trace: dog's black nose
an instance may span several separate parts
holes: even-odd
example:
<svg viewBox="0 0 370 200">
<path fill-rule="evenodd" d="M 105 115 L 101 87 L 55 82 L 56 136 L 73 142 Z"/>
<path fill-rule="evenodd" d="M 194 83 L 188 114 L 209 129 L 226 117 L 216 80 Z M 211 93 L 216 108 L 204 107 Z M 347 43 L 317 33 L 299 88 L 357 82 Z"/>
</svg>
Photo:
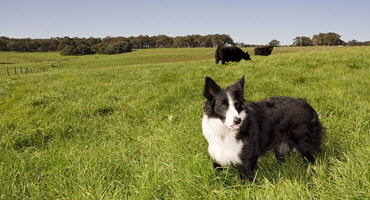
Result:
<svg viewBox="0 0 370 200">
<path fill-rule="evenodd" d="M 241 123 L 241 118 L 237 118 L 239 117 L 235 118 L 234 119 L 234 124 L 238 125 L 239 124 Z"/>
</svg>

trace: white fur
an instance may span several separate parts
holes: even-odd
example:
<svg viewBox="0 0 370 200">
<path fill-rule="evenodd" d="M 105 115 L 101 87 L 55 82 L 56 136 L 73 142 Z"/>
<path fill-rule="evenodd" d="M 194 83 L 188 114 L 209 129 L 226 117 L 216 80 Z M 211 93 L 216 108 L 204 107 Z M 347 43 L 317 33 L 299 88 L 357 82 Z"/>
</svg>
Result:
<svg viewBox="0 0 370 200">
<path fill-rule="evenodd" d="M 240 112 L 240 116 L 242 120 L 242 121 L 247 117 L 247 113 L 243 110 L 244 111 Z"/>
<path fill-rule="evenodd" d="M 231 128 L 234 124 L 234 119 L 237 118 L 241 118 L 239 114 L 234 105 L 234 103 L 229 93 L 227 93 L 229 106 L 227 111 L 226 114 L 225 125 Z"/>
<path fill-rule="evenodd" d="M 213 160 L 217 163 L 222 166 L 228 166 L 242 163 L 240 158 L 240 154 L 243 146 L 243 142 L 239 141 L 235 138 L 236 134 L 236 131 L 224 125 L 220 119 L 214 118 L 209 118 L 205 113 L 203 118 L 202 123 L 203 134 L 209 144 L 208 151 Z M 245 113 L 242 115 L 245 116 Z"/>
<path fill-rule="evenodd" d="M 290 150 L 288 144 L 286 142 L 282 142 L 278 147 L 278 151 L 283 154 L 287 154 Z"/>
</svg>

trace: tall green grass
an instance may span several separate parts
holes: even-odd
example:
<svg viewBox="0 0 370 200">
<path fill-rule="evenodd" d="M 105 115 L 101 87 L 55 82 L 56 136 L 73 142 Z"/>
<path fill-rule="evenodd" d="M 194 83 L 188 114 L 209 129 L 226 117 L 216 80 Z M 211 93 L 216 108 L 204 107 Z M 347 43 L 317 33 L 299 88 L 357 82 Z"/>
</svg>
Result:
<svg viewBox="0 0 370 200">
<path fill-rule="evenodd" d="M 219 65 L 214 64 L 213 55 L 214 49 L 201 48 L 191 49 L 159 49 L 137 50 L 131 53 L 118 55 L 96 55 L 77 57 L 63 57 L 53 53 L 0 53 L 1 60 L 19 59 L 9 66 L 53 64 L 59 66 L 47 72 L 13 76 L 0 76 L 0 199 L 228 199 L 368 199 L 370 191 L 370 127 L 369 123 L 370 103 L 370 47 L 357 48 L 317 49 L 285 53 L 289 50 L 266 57 L 252 56 L 252 61 Z M 237 169 L 229 168 L 220 173 L 215 173 L 201 129 L 204 77 L 209 75 L 224 87 L 239 79 L 242 75 L 246 75 L 245 98 L 249 101 L 256 101 L 276 95 L 303 97 L 314 107 L 326 129 L 326 134 L 323 151 L 318 157 L 315 165 L 308 164 L 296 152 L 289 155 L 285 164 L 279 166 L 270 152 L 262 159 L 254 182 L 241 185 Z"/>
</svg>

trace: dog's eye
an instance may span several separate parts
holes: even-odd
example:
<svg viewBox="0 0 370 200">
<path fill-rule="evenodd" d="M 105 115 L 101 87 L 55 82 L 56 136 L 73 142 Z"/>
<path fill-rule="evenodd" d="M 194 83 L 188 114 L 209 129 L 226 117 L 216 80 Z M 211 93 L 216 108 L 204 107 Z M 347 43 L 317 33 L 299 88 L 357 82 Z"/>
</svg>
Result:
<svg viewBox="0 0 370 200">
<path fill-rule="evenodd" d="M 221 104 L 220 107 L 224 109 L 228 107 L 227 106 L 226 104 Z"/>
<path fill-rule="evenodd" d="M 239 104 L 237 101 L 234 105 L 236 109 L 237 107 L 238 109 Z"/>
</svg>

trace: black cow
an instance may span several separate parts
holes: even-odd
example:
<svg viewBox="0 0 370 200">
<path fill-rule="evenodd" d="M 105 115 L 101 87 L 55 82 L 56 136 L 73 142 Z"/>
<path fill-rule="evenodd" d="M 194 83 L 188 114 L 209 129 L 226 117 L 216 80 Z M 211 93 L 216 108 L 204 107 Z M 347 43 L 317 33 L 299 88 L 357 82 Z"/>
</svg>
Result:
<svg viewBox="0 0 370 200">
<path fill-rule="evenodd" d="M 215 56 L 215 61 L 217 65 L 221 59 L 223 65 L 224 64 L 226 63 L 224 62 L 231 61 L 235 62 L 234 61 L 238 62 L 242 59 L 249 60 L 251 60 L 250 55 L 249 56 L 248 52 L 242 52 L 244 51 L 239 48 L 234 46 L 232 47 L 219 47 L 216 49 Z"/>
<path fill-rule="evenodd" d="M 256 47 L 254 50 L 254 55 L 259 55 L 266 56 L 270 55 L 273 49 L 273 46 L 267 46 L 265 47 Z"/>
</svg>

